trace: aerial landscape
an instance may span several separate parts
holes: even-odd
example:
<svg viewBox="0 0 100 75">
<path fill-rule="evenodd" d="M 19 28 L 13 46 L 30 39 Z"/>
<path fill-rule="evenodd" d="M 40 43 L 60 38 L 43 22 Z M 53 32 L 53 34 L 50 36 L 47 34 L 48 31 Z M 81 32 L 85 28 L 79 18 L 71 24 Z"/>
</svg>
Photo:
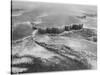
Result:
<svg viewBox="0 0 100 75">
<path fill-rule="evenodd" d="M 11 15 L 11 74 L 15 74 L 32 73 L 46 72 L 65 71 L 69 71 L 88 70 L 92 70 L 97 69 L 97 6 L 93 5 L 86 5 L 70 4 L 50 3 L 43 2 L 19 1 L 12 0 Z"/>
</svg>

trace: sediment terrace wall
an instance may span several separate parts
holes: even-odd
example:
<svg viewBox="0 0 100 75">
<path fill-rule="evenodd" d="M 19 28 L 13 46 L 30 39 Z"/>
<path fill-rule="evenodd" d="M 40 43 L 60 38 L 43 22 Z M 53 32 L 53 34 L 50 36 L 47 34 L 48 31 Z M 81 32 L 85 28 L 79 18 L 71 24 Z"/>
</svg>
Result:
<svg viewBox="0 0 100 75">
<path fill-rule="evenodd" d="M 78 30 L 83 29 L 83 24 L 74 24 L 70 25 L 67 25 L 60 28 L 56 27 L 48 28 L 44 29 L 40 28 L 37 28 L 36 25 L 33 25 L 32 29 L 34 30 L 38 30 L 38 33 L 43 34 L 47 34 L 45 33 L 52 34 L 59 34 L 65 31 L 67 31 Z M 13 40 L 13 42 L 19 42 L 23 39 L 30 37 L 32 36 L 30 35 L 16 40 Z M 33 30 L 33 32 L 34 32 L 34 31 Z"/>
<path fill-rule="evenodd" d="M 78 30 L 83 29 L 83 24 L 71 24 L 73 25 L 69 25 L 59 28 L 55 27 L 43 29 L 39 28 L 37 28 L 39 33 L 45 34 L 46 33 L 51 33 L 58 34 L 63 32 L 66 31 Z M 33 29 L 36 29 L 36 27 L 33 27 Z"/>
</svg>

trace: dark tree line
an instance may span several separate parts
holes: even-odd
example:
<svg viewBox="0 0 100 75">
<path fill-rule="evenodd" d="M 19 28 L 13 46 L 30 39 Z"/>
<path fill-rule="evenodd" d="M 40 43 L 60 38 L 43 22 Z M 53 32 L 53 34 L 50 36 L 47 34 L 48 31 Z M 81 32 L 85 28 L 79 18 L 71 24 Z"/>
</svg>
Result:
<svg viewBox="0 0 100 75">
<path fill-rule="evenodd" d="M 83 24 L 72 24 L 72 25 L 61 27 L 63 28 L 54 28 L 56 27 L 49 28 L 45 28 L 45 29 L 33 27 L 33 29 L 38 29 L 39 33 L 44 34 L 46 33 L 57 34 L 61 33 L 65 31 L 78 30 L 79 30 L 83 28 Z"/>
<path fill-rule="evenodd" d="M 62 28 L 50 28 L 42 29 L 40 28 L 38 29 L 39 33 L 45 34 L 45 33 L 58 34 L 64 32 L 64 29 Z"/>
<path fill-rule="evenodd" d="M 66 26 L 65 27 L 65 31 L 75 30 L 79 30 L 83 28 L 83 24 L 72 24 L 74 25 Z"/>
</svg>

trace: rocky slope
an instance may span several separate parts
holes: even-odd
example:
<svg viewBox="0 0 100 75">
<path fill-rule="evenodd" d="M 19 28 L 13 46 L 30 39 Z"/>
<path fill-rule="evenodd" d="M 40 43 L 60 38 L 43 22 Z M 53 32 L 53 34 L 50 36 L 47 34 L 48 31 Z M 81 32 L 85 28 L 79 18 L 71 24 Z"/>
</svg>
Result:
<svg viewBox="0 0 100 75">
<path fill-rule="evenodd" d="M 58 36 L 42 35 L 36 35 L 33 39 L 33 36 L 30 36 L 22 40 L 16 41 L 17 42 L 12 42 L 12 62 L 11 67 L 12 65 L 12 72 L 10 73 L 23 73 L 40 72 L 44 72 L 57 71 L 74 70 L 91 69 L 95 69 L 96 67 L 96 44 L 90 41 L 89 41 L 82 39 L 79 40 L 79 37 L 78 39 L 74 38 L 67 37 L 59 35 Z"/>
</svg>

